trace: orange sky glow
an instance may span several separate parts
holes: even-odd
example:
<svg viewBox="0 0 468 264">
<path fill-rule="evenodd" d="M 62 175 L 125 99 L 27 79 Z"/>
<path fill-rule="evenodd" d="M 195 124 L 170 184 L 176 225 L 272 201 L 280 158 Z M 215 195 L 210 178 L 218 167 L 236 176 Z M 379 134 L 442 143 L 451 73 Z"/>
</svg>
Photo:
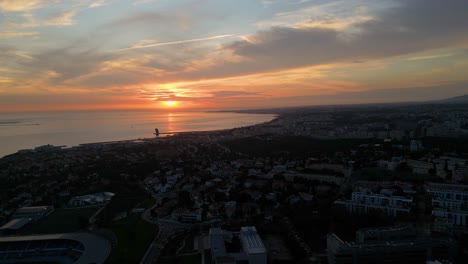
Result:
<svg viewBox="0 0 468 264">
<path fill-rule="evenodd" d="M 154 1 L 73 0 L 67 1 L 49 1 L 41 0 L 19 1 L 0 0 L 0 112 L 108 109 L 227 109 L 264 108 L 332 104 L 343 104 L 418 101 L 441 99 L 468 93 L 468 23 L 466 1 L 412 0 L 375 1 L 371 0 L 268 1 L 256 0 L 223 1 L 211 0 L 200 3 L 194 0 Z"/>
</svg>

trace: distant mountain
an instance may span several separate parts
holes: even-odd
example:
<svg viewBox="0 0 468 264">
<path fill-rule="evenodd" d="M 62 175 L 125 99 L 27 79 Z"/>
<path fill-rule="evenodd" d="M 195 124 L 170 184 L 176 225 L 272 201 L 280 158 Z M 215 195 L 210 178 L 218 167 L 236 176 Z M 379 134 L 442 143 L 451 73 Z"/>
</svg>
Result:
<svg viewBox="0 0 468 264">
<path fill-rule="evenodd" d="M 450 104 L 468 104 L 468 94 L 460 96 L 459 96 L 446 99 L 439 100 L 433 101 L 430 102 L 433 103 Z"/>
</svg>

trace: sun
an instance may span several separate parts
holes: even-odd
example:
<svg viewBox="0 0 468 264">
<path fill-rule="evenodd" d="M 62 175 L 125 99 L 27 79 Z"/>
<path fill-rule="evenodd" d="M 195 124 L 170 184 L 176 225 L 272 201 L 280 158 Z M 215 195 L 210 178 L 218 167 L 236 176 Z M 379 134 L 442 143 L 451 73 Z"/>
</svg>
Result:
<svg viewBox="0 0 468 264">
<path fill-rule="evenodd" d="M 180 103 L 177 101 L 162 101 L 162 104 L 167 107 L 174 107 L 178 105 Z"/>
</svg>

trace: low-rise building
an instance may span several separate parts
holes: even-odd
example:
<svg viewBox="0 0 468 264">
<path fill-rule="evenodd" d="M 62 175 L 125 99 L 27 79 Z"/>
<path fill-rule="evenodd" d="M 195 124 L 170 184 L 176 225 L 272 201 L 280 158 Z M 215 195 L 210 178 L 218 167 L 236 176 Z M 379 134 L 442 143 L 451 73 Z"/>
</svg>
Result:
<svg viewBox="0 0 468 264">
<path fill-rule="evenodd" d="M 355 242 L 347 242 L 343 241 L 335 234 L 329 234 L 327 238 L 327 252 L 329 264 L 351 264 L 358 263 L 362 264 L 371 263 L 426 263 L 426 261 L 439 260 L 446 260 L 453 261 L 456 255 L 456 247 L 451 239 L 418 236 L 413 229 L 406 227 L 401 228 L 388 228 L 359 230 L 356 234 L 357 238 Z"/>
<path fill-rule="evenodd" d="M 407 160 L 407 164 L 409 168 L 411 168 L 413 173 L 418 174 L 423 174 L 425 175 L 429 174 L 432 169 L 434 169 L 434 164 L 430 162 L 423 161 L 417 160 Z"/>
<path fill-rule="evenodd" d="M 202 221 L 202 209 L 199 209 L 195 211 L 190 211 L 186 209 L 180 208 L 178 208 L 174 210 L 172 214 L 178 221 L 188 223 L 193 223 Z"/>
<path fill-rule="evenodd" d="M 339 200 L 335 201 L 335 204 L 345 206 L 348 212 L 356 213 L 360 214 L 363 213 L 367 213 L 371 211 L 382 211 L 390 216 L 397 216 L 403 214 L 407 214 L 410 212 L 413 200 L 413 197 L 408 197 L 388 195 L 380 194 L 357 192 L 353 192 L 351 200 Z"/>
<path fill-rule="evenodd" d="M 71 198 L 68 205 L 71 207 L 80 207 L 84 206 L 97 205 L 110 201 L 111 199 L 115 194 L 110 192 L 101 192 L 103 193 L 90 194 L 88 195 L 78 196 Z"/>
<path fill-rule="evenodd" d="M 435 218 L 435 223 L 448 223 L 452 225 L 467 226 L 468 224 L 468 186 L 456 184 L 449 184 L 429 183 L 425 185 L 426 192 L 432 196 L 432 203 L 433 209 L 432 214 Z"/>
</svg>

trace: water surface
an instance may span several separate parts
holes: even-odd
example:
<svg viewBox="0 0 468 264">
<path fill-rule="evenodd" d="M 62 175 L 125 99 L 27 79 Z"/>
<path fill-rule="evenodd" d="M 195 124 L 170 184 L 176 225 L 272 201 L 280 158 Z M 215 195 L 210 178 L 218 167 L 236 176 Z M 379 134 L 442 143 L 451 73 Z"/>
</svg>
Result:
<svg viewBox="0 0 468 264">
<path fill-rule="evenodd" d="M 221 112 L 168 112 L 146 111 L 82 111 L 78 112 L 50 112 L 28 113 L 0 113 L 0 157 L 13 153 L 21 149 L 28 149 L 47 144 L 74 146 L 84 143 L 88 143 L 153 137 L 154 129 L 158 128 L 160 132 L 206 131 L 246 126 L 269 121 L 273 119 L 275 115 L 263 114 L 252 114 Z"/>
</svg>

